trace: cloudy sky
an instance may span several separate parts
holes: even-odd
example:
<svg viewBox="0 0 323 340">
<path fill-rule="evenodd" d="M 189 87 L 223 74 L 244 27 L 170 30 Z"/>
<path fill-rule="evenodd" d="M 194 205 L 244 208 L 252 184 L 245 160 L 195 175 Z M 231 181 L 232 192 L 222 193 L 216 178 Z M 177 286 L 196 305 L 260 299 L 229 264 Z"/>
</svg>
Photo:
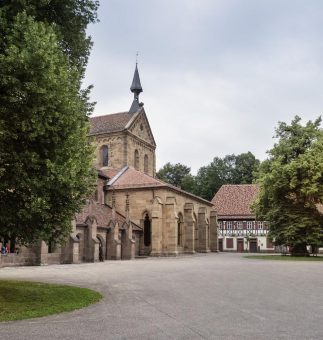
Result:
<svg viewBox="0 0 323 340">
<path fill-rule="evenodd" d="M 191 167 L 194 174 L 200 166 L 209 164 L 215 156 L 251 151 L 261 160 L 266 159 L 266 150 L 272 147 L 274 130 L 279 120 L 289 122 L 297 113 L 304 121 L 317 118 L 323 111 L 323 1 L 319 0 L 136 0 L 100 0 L 99 23 L 89 28 L 94 44 L 87 71 L 86 84 L 93 84 L 92 100 L 97 102 L 94 116 L 129 110 L 132 100 L 132 94 L 129 90 L 133 75 L 137 51 L 139 51 L 138 66 L 144 92 L 139 96 L 144 106 L 157 143 L 157 170 L 167 162 L 175 163 L 179 162 Z"/>
</svg>

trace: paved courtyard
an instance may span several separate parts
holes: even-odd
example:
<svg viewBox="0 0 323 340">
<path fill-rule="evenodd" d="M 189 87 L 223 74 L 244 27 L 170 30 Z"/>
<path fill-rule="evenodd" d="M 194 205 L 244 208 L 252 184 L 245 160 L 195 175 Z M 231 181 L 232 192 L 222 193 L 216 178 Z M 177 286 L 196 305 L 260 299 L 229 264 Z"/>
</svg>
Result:
<svg viewBox="0 0 323 340">
<path fill-rule="evenodd" d="M 40 339 L 168 339 L 323 339 L 323 262 L 290 262 L 251 260 L 243 258 L 238 254 L 226 254 L 222 253 L 171 258 L 151 258 L 132 261 L 112 261 L 94 264 L 66 265 L 40 267 L 0 268 L 0 279 L 17 279 L 72 284 L 95 289 L 104 294 L 104 299 L 99 303 L 78 311 L 35 319 L 5 323 L 0 323 L 0 340 Z"/>
</svg>

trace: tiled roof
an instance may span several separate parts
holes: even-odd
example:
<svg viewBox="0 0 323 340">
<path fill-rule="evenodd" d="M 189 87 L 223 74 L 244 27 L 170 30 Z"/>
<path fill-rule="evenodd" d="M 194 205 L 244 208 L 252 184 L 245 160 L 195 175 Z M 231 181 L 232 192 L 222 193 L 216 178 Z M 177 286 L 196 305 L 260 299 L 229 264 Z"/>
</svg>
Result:
<svg viewBox="0 0 323 340">
<path fill-rule="evenodd" d="M 109 179 L 113 178 L 119 171 L 120 170 L 112 169 L 100 169 L 99 172 L 100 175 L 108 178 Z"/>
<path fill-rule="evenodd" d="M 112 209 L 110 206 L 106 205 L 97 202 L 87 203 L 84 207 L 81 212 L 76 214 L 76 224 L 85 224 L 87 217 L 92 216 L 96 218 L 98 227 L 107 227 L 112 219 Z M 116 211 L 115 220 L 122 224 L 126 221 L 126 217 Z M 134 230 L 142 230 L 139 226 L 132 222 L 131 222 Z"/>
<path fill-rule="evenodd" d="M 90 119 L 90 135 L 95 135 L 99 134 L 115 132 L 124 130 L 124 129 L 135 113 L 123 112 L 119 112 L 121 113 L 117 113 L 100 116 L 92 117 Z"/>
<path fill-rule="evenodd" d="M 167 184 L 153 177 L 141 172 L 130 166 L 126 166 L 113 178 L 108 183 L 108 185 L 112 185 L 114 189 L 125 189 L 143 187 L 162 187 Z"/>
<path fill-rule="evenodd" d="M 212 200 L 212 204 L 213 203 L 218 215 L 218 218 L 224 217 L 229 218 L 255 218 L 255 216 L 250 209 L 251 205 L 256 198 L 259 192 L 259 186 L 255 184 L 244 184 L 242 185 L 222 185 Z"/>
<path fill-rule="evenodd" d="M 211 205 L 211 202 L 210 202 L 192 194 L 185 191 L 177 187 L 171 185 L 151 176 L 139 171 L 132 167 L 126 166 L 113 178 L 108 182 L 109 190 L 137 189 L 144 188 L 167 188 L 180 194 L 191 197 L 193 199 L 198 200 L 204 203 L 204 204 Z"/>
</svg>

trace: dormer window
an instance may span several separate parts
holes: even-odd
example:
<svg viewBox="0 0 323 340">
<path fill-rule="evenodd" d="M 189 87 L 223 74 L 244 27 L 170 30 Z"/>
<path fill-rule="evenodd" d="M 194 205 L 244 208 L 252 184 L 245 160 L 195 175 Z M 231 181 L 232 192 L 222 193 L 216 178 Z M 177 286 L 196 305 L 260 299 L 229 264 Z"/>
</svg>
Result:
<svg viewBox="0 0 323 340">
<path fill-rule="evenodd" d="M 104 145 L 103 147 L 102 145 L 101 152 L 102 166 L 108 166 L 109 160 L 108 150 L 108 146 L 106 145 Z"/>
</svg>

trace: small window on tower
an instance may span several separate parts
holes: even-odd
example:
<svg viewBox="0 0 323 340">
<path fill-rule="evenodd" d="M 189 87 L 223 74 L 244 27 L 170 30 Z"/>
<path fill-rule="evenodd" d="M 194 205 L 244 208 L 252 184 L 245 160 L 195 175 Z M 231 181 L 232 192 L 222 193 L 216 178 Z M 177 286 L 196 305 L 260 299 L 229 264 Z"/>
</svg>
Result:
<svg viewBox="0 0 323 340">
<path fill-rule="evenodd" d="M 106 145 L 102 146 L 101 151 L 102 166 L 108 166 L 109 160 L 108 147 L 109 146 Z"/>
<path fill-rule="evenodd" d="M 147 175 L 148 171 L 148 155 L 145 155 L 144 158 L 144 171 Z"/>
<path fill-rule="evenodd" d="M 136 149 L 134 153 L 134 166 L 136 170 L 139 170 L 139 153 L 137 149 Z"/>
</svg>

